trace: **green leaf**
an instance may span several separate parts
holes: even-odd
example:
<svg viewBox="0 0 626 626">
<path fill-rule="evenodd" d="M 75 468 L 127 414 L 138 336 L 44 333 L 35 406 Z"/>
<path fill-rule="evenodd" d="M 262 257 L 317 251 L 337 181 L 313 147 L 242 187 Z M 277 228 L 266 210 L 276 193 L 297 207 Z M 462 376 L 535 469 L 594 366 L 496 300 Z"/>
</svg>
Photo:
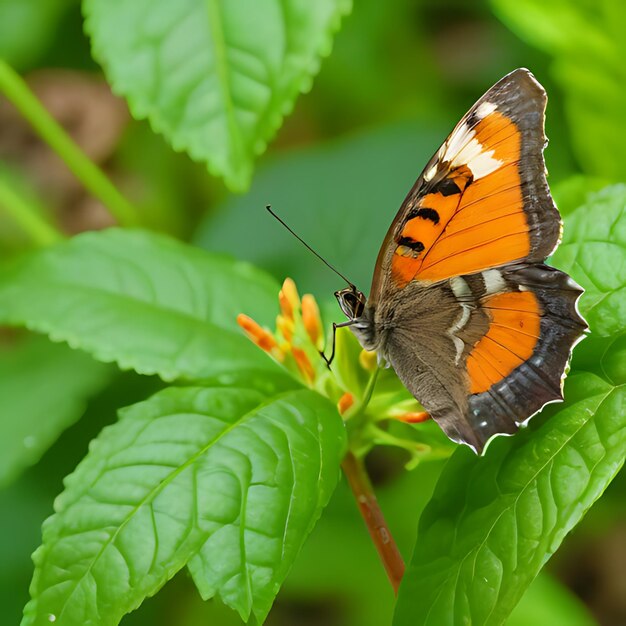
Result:
<svg viewBox="0 0 626 626">
<path fill-rule="evenodd" d="M 243 387 L 260 392 L 269 397 L 287 391 L 302 389 L 304 385 L 282 368 L 260 370 L 254 369 L 239 369 L 218 374 L 203 382 L 203 385 L 212 387 L 216 386 L 221 387 Z"/>
<path fill-rule="evenodd" d="M 259 349 L 244 337 L 236 323 L 238 312 L 248 312 L 262 323 L 269 323 L 276 315 L 278 285 L 265 274 L 244 263 L 207 253 L 160 235 L 141 231 L 111 229 L 106 231 L 84 234 L 51 248 L 30 255 L 0 275 L 0 321 L 46 333 L 55 341 L 67 341 L 72 347 L 84 349 L 100 361 L 114 361 L 124 369 L 133 369 L 142 374 L 158 374 L 165 380 L 181 379 L 205 379 L 242 369 L 277 370 L 277 366 Z"/>
<path fill-rule="evenodd" d="M 91 37 L 94 56 L 101 62 L 115 91 L 127 98 L 133 115 L 139 119 L 148 118 L 155 130 L 164 134 L 176 150 L 185 150 L 193 158 L 207 163 L 212 173 L 223 176 L 231 190 L 242 191 L 248 187 L 252 174 L 254 157 L 262 152 L 281 124 L 283 116 L 289 113 L 299 92 L 308 90 L 320 65 L 320 58 L 330 52 L 333 33 L 338 29 L 341 17 L 351 10 L 351 0 L 321 0 L 305 3 L 294 0 L 258 2 L 254 0 L 227 2 L 220 0 L 183 0 L 175 3 L 164 0 L 144 0 L 129 2 L 122 0 L 87 0 L 83 3 L 87 30 Z"/>
<path fill-rule="evenodd" d="M 541 568 L 595 500 L 599 497 L 623 464 L 626 447 L 626 386 L 615 387 L 592 374 L 585 373 L 568 377 L 565 396 L 568 402 L 539 427 L 535 425 L 511 438 L 494 440 L 485 457 L 477 457 L 465 449 L 458 449 L 445 467 L 431 500 L 420 520 L 415 552 L 400 590 L 393 626 L 441 626 L 461 624 L 501 625 Z"/>
<path fill-rule="evenodd" d="M 345 443 L 345 430 L 337 411 L 326 399 L 306 389 L 267 399 L 264 394 L 245 388 L 170 388 L 122 412 L 120 421 L 102 432 L 77 470 L 66 479 L 66 490 L 55 501 L 56 514 L 44 523 L 43 544 L 34 555 L 36 569 L 22 626 L 54 622 L 59 626 L 114 625 L 197 555 L 191 566 L 195 581 L 204 596 L 218 594 L 246 618 L 252 611 L 261 622 L 267 613 L 285 575 L 335 487 Z"/>
<path fill-rule="evenodd" d="M 580 310 L 590 324 L 592 333 L 602 336 L 610 336 L 626 330 L 626 185 L 615 185 L 588 196 L 586 203 L 566 217 L 563 241 L 552 258 L 552 263 L 567 272 L 586 289 L 580 303 Z"/>
<path fill-rule="evenodd" d="M 15 478 L 27 467 L 37 462 L 42 455 L 56 440 L 61 433 L 82 416 L 88 398 L 102 388 L 109 381 L 109 369 L 80 351 L 72 350 L 65 346 L 53 344 L 43 337 L 28 335 L 24 337 L 16 337 L 0 349 L 0 397 L 2 401 L 0 412 L 0 488 L 4 487 Z"/>
<path fill-rule="evenodd" d="M 623 88 L 626 77 L 626 67 L 623 62 L 626 51 L 623 34 L 626 21 L 626 10 L 622 0 L 606 0 L 600 3 L 563 0 L 490 0 L 498 16 L 519 36 L 553 57 L 551 71 L 566 97 L 564 102 L 574 148 L 579 161 L 586 173 L 615 181 L 626 180 L 626 129 L 623 113 L 626 108 L 626 92 Z"/>
<path fill-rule="evenodd" d="M 551 191 L 561 216 L 567 217 L 571 212 L 587 202 L 591 193 L 599 191 L 608 185 L 610 181 L 578 174 L 571 176 L 555 185 L 551 185 Z"/>
<path fill-rule="evenodd" d="M 602 373 L 607 380 L 616 385 L 626 384 L 626 333 L 622 333 L 621 335 L 614 339 L 613 338 L 603 352 L 600 360 Z"/>
</svg>

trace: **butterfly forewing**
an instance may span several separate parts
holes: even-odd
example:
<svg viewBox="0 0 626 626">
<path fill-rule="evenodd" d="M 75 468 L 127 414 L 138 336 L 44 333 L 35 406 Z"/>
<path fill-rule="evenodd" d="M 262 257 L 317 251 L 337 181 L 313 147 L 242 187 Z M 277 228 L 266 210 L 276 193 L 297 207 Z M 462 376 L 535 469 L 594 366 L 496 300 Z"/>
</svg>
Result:
<svg viewBox="0 0 626 626">
<path fill-rule="evenodd" d="M 411 280 L 433 282 L 521 260 L 542 261 L 556 246 L 560 232 L 560 218 L 549 193 L 545 175 L 543 149 L 546 142 L 543 126 L 546 101 L 545 91 L 527 70 L 516 70 L 494 85 L 466 114 L 428 164 L 403 203 L 389 231 L 379 257 L 370 295 L 373 303 L 389 292 L 404 288 Z"/>
</svg>

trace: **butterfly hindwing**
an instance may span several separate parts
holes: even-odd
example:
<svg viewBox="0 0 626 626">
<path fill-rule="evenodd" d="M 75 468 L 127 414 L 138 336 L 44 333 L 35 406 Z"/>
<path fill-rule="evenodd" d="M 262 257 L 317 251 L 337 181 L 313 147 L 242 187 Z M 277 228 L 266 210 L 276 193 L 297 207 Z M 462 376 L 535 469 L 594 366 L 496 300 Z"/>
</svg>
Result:
<svg viewBox="0 0 626 626">
<path fill-rule="evenodd" d="M 587 325 L 577 310 L 577 300 L 584 291 L 568 275 L 554 268 L 541 264 L 507 268 L 502 271 L 503 278 L 515 291 L 487 297 L 481 307 L 488 312 L 491 322 L 484 336 L 473 348 L 468 357 L 467 369 L 471 392 L 468 413 L 474 430 L 483 444 L 495 433 L 511 433 L 547 403 L 563 399 L 562 382 L 572 348 L 584 335 Z M 485 358 L 478 355 L 481 351 L 486 355 L 491 354 L 490 363 L 503 367 L 498 376 L 486 381 L 484 368 Z"/>
<path fill-rule="evenodd" d="M 576 302 L 583 290 L 563 272 L 541 264 L 519 264 L 454 278 L 427 289 L 420 288 L 415 282 L 408 286 L 407 296 L 395 310 L 394 321 L 399 331 L 391 334 L 387 350 L 389 360 L 403 383 L 419 400 L 450 438 L 467 443 L 479 452 L 493 434 L 513 433 L 525 421 L 549 402 L 562 399 L 561 380 L 573 346 L 583 334 L 587 326 L 576 310 Z"/>
</svg>

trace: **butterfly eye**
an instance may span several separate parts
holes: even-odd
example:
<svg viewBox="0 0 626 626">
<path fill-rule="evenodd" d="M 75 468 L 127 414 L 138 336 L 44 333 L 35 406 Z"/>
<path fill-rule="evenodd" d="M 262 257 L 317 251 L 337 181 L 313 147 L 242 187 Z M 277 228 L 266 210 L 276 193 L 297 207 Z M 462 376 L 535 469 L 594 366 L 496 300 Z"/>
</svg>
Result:
<svg viewBox="0 0 626 626">
<path fill-rule="evenodd" d="M 361 292 L 352 288 L 347 288 L 335 293 L 335 295 L 344 314 L 350 319 L 354 319 L 359 317 L 362 315 L 365 305 L 365 297 Z"/>
<path fill-rule="evenodd" d="M 356 294 L 352 294 L 352 304 L 353 316 L 356 318 L 360 317 L 363 313 L 365 307 L 366 301 L 364 294 L 357 290 Z"/>
</svg>

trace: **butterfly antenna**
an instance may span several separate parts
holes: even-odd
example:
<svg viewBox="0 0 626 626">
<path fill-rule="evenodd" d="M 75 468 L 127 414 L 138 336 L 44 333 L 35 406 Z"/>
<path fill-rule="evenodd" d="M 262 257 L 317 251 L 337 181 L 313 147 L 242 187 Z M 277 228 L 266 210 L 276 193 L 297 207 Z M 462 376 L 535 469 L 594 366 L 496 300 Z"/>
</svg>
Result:
<svg viewBox="0 0 626 626">
<path fill-rule="evenodd" d="M 355 285 L 350 281 L 340 272 L 327 261 L 297 234 L 274 212 L 270 205 L 266 205 L 266 210 L 279 222 L 295 237 L 311 252 L 318 258 L 328 267 L 345 281 L 347 282 L 350 287 L 356 289 Z"/>
</svg>

